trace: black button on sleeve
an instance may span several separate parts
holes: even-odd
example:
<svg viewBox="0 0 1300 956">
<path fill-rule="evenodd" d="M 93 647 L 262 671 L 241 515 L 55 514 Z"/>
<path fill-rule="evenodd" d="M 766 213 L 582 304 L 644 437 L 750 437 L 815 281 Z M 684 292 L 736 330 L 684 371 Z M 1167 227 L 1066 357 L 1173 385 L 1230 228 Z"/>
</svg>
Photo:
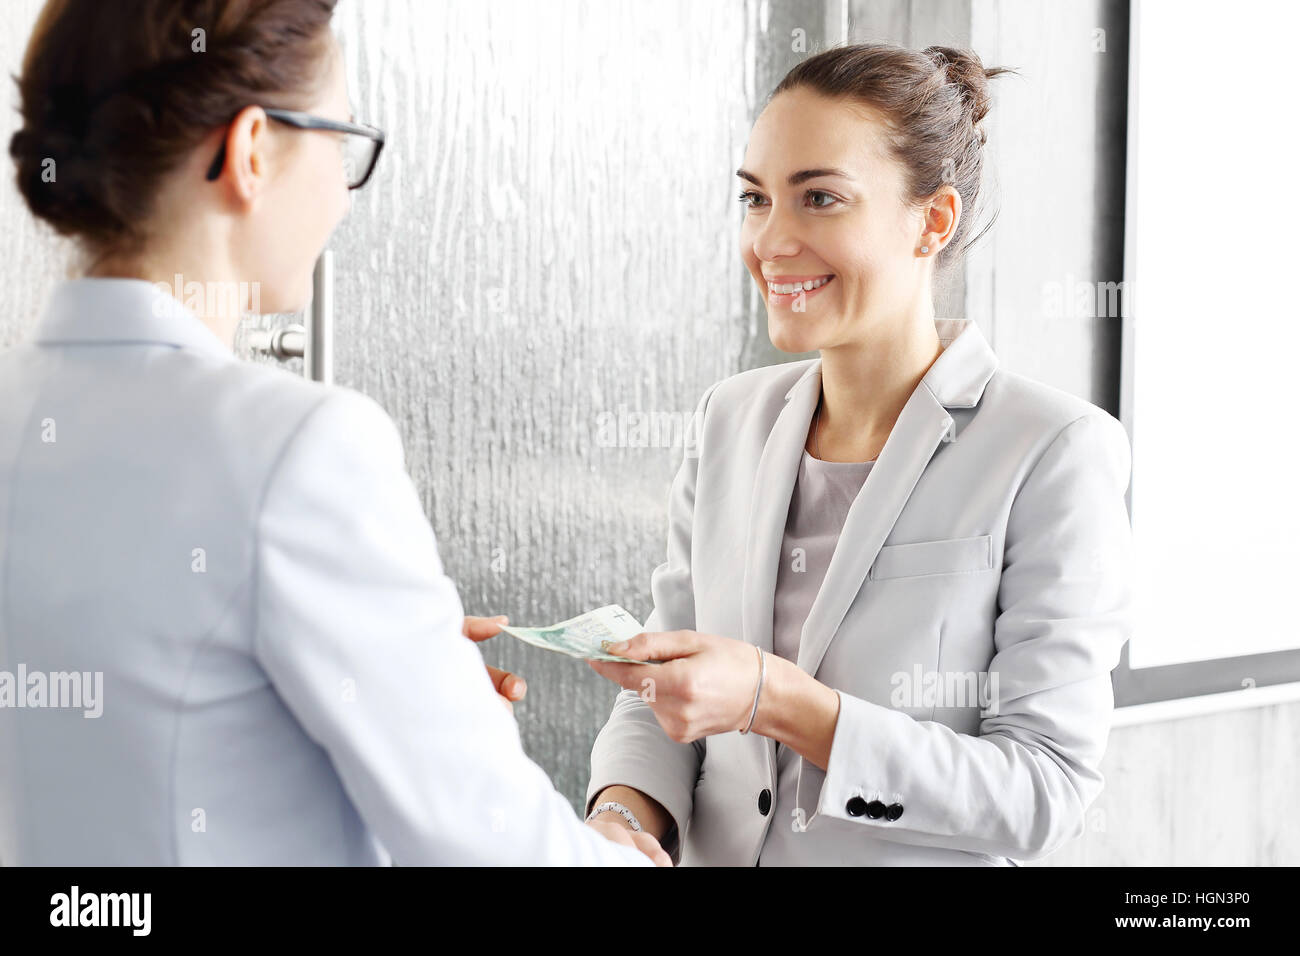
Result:
<svg viewBox="0 0 1300 956">
<path fill-rule="evenodd" d="M 885 814 L 886 808 L 884 804 L 878 800 L 874 800 L 866 805 L 865 810 L 867 816 L 871 819 L 878 819 Z"/>
<path fill-rule="evenodd" d="M 867 811 L 867 803 L 861 796 L 854 796 L 846 803 L 846 810 L 851 816 L 858 817 L 864 815 Z"/>
<path fill-rule="evenodd" d="M 885 818 L 891 822 L 897 820 L 903 813 L 903 806 L 898 803 L 893 803 L 886 808 L 885 813 Z"/>
<path fill-rule="evenodd" d="M 765 816 L 769 814 L 771 808 L 772 798 L 771 790 L 765 788 L 760 793 L 758 799 L 758 808 L 760 813 Z"/>
</svg>

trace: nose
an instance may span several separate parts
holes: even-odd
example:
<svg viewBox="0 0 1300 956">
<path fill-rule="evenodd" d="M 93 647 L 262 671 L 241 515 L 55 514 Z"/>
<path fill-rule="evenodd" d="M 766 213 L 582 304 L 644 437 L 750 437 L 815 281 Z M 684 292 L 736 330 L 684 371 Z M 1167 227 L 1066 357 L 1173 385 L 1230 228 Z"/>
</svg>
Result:
<svg viewBox="0 0 1300 956">
<path fill-rule="evenodd" d="M 760 260 L 769 261 L 797 255 L 802 250 L 802 242 L 794 215 L 775 207 L 756 224 L 756 231 L 752 235 L 754 255 Z"/>
</svg>

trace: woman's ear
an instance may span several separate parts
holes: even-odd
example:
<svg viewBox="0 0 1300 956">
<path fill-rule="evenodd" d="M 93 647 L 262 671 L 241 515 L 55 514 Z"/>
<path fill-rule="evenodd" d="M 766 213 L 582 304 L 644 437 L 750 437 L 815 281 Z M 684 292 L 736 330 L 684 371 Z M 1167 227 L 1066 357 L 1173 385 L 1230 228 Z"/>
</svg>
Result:
<svg viewBox="0 0 1300 956">
<path fill-rule="evenodd" d="M 955 233 L 962 210 L 962 199 L 953 187 L 945 185 L 939 189 L 931 200 L 923 215 L 921 245 L 927 245 L 936 253 L 948 243 Z"/>
<path fill-rule="evenodd" d="M 225 183 L 228 197 L 242 205 L 252 204 L 266 186 L 269 169 L 269 119 L 261 106 L 251 105 L 241 110 L 226 130 L 224 142 L 224 161 L 218 181 Z"/>
</svg>

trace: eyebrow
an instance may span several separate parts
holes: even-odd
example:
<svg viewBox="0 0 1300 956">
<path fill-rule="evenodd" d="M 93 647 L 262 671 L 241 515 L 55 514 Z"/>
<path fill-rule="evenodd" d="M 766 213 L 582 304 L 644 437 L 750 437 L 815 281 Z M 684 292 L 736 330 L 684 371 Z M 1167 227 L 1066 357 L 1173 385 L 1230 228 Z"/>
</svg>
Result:
<svg viewBox="0 0 1300 956">
<path fill-rule="evenodd" d="M 852 178 L 845 171 L 835 168 L 816 168 L 799 171 L 790 175 L 787 181 L 789 185 L 796 186 L 809 180 L 829 176 L 836 176 L 848 179 Z M 761 187 L 762 183 L 755 175 L 742 168 L 736 171 L 737 176 Z"/>
</svg>

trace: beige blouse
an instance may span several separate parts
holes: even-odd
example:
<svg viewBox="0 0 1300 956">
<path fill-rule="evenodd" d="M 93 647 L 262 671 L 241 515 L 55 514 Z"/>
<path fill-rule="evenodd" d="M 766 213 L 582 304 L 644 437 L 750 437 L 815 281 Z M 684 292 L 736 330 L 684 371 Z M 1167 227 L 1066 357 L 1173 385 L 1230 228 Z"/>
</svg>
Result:
<svg viewBox="0 0 1300 956">
<path fill-rule="evenodd" d="M 875 461 L 842 463 L 821 460 L 804 451 L 792 496 L 783 540 L 782 555 L 774 598 L 773 652 L 796 663 L 803 626 L 824 578 L 847 515 Z M 797 836 L 791 835 L 789 815 L 796 804 L 796 753 L 780 743 L 777 748 L 778 785 L 774 810 L 778 814 L 759 861 L 761 865 L 791 865 L 799 862 Z"/>
</svg>

